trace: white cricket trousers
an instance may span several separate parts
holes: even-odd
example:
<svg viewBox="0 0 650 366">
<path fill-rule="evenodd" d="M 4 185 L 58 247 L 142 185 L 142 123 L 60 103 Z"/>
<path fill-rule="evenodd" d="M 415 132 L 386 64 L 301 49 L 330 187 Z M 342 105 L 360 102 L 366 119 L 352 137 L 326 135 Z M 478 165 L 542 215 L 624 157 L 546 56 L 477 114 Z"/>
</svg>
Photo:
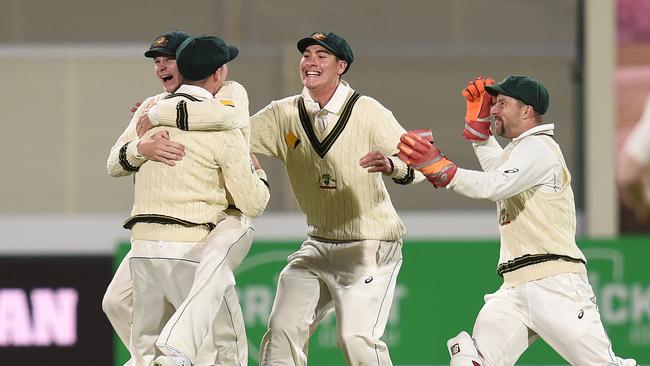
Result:
<svg viewBox="0 0 650 366">
<path fill-rule="evenodd" d="M 237 295 L 234 289 L 230 289 L 225 294 L 224 301 L 227 305 L 219 308 L 217 316 L 212 325 L 212 331 L 204 341 L 204 347 L 201 352 L 202 360 L 197 360 L 197 364 L 202 362 L 208 365 L 227 365 L 246 364 L 247 358 L 247 351 L 237 352 L 245 345 L 246 339 L 241 339 L 240 334 L 244 334 L 244 327 L 243 316 Z M 131 334 L 131 323 L 133 307 L 133 286 L 129 263 L 133 251 L 129 251 L 118 267 L 114 276 L 105 293 L 102 303 L 103 310 L 121 341 L 128 348 L 130 344 Z M 134 365 L 134 362 L 128 361 L 125 365 Z"/>
<path fill-rule="evenodd" d="M 260 366 L 307 366 L 307 351 L 309 336 L 326 313 L 333 308 L 337 319 L 337 344 L 344 354 L 348 365 L 375 365 L 388 366 L 392 365 L 387 346 L 380 338 L 384 332 L 392 303 L 396 281 L 402 262 L 401 241 L 391 242 L 372 240 L 338 243 L 326 242 L 321 239 L 309 238 L 304 242 L 299 250 L 288 257 L 288 264 L 280 274 L 277 290 L 269 321 L 269 327 L 263 338 L 260 350 Z"/>
<path fill-rule="evenodd" d="M 112 279 L 107 288 L 102 301 L 102 308 L 119 338 L 125 346 L 129 346 L 130 341 L 132 310 L 133 306 L 132 294 L 133 296 L 133 287 L 129 264 L 129 260 L 132 254 L 130 249 L 120 263 Z"/>
<path fill-rule="evenodd" d="M 219 345 L 218 333 L 222 333 L 224 329 L 213 329 L 212 324 L 220 312 L 227 314 L 241 314 L 241 307 L 235 291 L 235 278 L 234 273 L 248 253 L 251 247 L 253 232 L 250 219 L 242 215 L 239 220 L 231 220 L 226 223 L 220 221 L 220 231 L 211 233 L 206 242 L 205 249 L 198 265 L 193 283 L 187 297 L 164 327 L 156 344 L 161 351 L 169 355 L 181 354 L 188 358 L 194 366 L 213 365 L 201 357 L 203 342 L 209 334 L 215 333 L 214 339 Z M 225 326 L 235 331 L 236 339 L 230 347 L 218 347 L 218 354 L 225 352 L 235 353 L 221 359 L 234 360 L 238 363 L 224 363 L 228 365 L 247 366 L 247 341 L 243 321 L 235 326 L 233 317 L 228 317 L 219 326 Z"/>
<path fill-rule="evenodd" d="M 160 353 L 155 344 L 166 323 L 182 305 L 192 289 L 199 263 L 213 251 L 208 249 L 221 245 L 225 241 L 235 242 L 243 236 L 249 237 L 251 231 L 250 220 L 244 216 L 239 216 L 238 212 L 233 212 L 218 224 L 205 242 L 170 242 L 133 240 L 130 255 L 130 277 L 133 282 L 133 310 L 129 349 L 132 358 L 127 365 L 134 366 L 149 366 Z M 242 312 L 235 289 L 231 287 L 226 290 L 223 296 L 224 306 L 214 309 L 218 314 L 205 324 L 208 329 L 201 341 L 200 351 L 196 355 L 194 366 L 231 365 L 245 365 L 247 361 L 247 344 Z M 117 272 L 112 293 L 121 294 L 124 290 L 117 290 L 117 283 L 124 284 L 129 281 L 117 281 Z M 239 228 L 239 233 L 232 229 Z M 201 311 L 208 312 L 209 308 Z"/>
<path fill-rule="evenodd" d="M 479 352 L 482 356 L 486 366 L 505 366 L 514 365 L 521 355 L 537 338 L 541 338 L 571 365 L 586 366 L 623 365 L 622 360 L 614 355 L 611 343 L 603 327 L 593 291 L 585 274 L 566 273 L 522 284 L 512 288 L 501 288 L 497 292 L 485 296 L 485 303 L 479 313 L 474 326 L 473 335 Z"/>
</svg>

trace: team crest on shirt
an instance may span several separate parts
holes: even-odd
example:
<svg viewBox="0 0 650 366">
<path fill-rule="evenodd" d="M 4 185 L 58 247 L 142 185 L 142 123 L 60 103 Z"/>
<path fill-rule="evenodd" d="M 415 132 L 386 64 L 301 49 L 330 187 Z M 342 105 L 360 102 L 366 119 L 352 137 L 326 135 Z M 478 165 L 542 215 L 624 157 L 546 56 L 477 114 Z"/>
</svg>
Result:
<svg viewBox="0 0 650 366">
<path fill-rule="evenodd" d="M 331 190 L 332 189 L 336 189 L 336 180 L 331 177 L 331 175 L 326 173 L 327 174 L 322 174 L 319 179 L 319 187 L 322 189 L 327 189 Z"/>
<path fill-rule="evenodd" d="M 301 141 L 300 140 L 297 136 L 290 132 L 285 135 L 285 141 L 290 148 L 294 149 L 299 145 Z"/>
</svg>

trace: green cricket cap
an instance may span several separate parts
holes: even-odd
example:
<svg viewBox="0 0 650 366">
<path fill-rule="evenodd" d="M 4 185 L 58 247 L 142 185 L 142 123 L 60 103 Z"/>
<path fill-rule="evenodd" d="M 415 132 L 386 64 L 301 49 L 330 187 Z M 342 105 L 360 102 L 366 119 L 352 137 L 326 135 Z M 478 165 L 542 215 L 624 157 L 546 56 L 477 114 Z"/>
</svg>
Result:
<svg viewBox="0 0 650 366">
<path fill-rule="evenodd" d="M 144 56 L 150 58 L 154 58 L 159 55 L 175 57 L 177 49 L 190 35 L 184 32 L 180 31 L 170 31 L 172 32 L 167 32 L 155 38 L 150 46 L 149 50 L 144 53 Z"/>
<path fill-rule="evenodd" d="M 495 85 L 489 85 L 485 87 L 488 93 L 494 96 L 501 94 L 517 99 L 526 104 L 531 106 L 537 112 L 542 115 L 547 111 L 549 104 L 549 95 L 547 89 L 536 79 L 530 76 L 516 75 L 512 75 Z"/>
<path fill-rule="evenodd" d="M 184 78 L 195 81 L 203 79 L 210 75 L 223 65 L 237 57 L 239 51 L 236 47 L 228 45 L 220 38 L 216 36 L 204 35 L 189 37 L 178 48 L 176 54 L 177 67 Z"/>
<path fill-rule="evenodd" d="M 347 66 L 344 73 L 348 71 L 354 59 L 353 53 L 351 48 L 347 41 L 342 37 L 332 32 L 316 32 L 307 37 L 302 39 L 297 42 L 297 47 L 300 52 L 304 52 L 306 48 L 312 45 L 319 45 L 323 47 L 340 59 L 347 62 Z"/>
</svg>

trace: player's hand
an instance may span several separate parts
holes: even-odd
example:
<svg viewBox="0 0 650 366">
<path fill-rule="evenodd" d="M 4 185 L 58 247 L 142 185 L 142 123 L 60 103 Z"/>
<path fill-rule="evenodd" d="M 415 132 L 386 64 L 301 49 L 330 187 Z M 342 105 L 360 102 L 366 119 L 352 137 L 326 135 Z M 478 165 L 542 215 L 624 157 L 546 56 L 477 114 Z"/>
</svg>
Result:
<svg viewBox="0 0 650 366">
<path fill-rule="evenodd" d="M 133 113 L 135 113 L 136 112 L 138 108 L 142 103 L 141 101 L 137 101 L 133 104 L 135 105 L 131 107 L 130 111 Z"/>
<path fill-rule="evenodd" d="M 170 166 L 174 166 L 176 161 L 180 161 L 184 155 L 184 146 L 169 139 L 169 132 L 166 130 L 157 132 L 151 136 L 140 141 L 137 147 L 139 154 L 144 156 L 153 161 L 158 161 Z"/>
<path fill-rule="evenodd" d="M 398 157 L 407 164 L 413 168 L 423 173 L 432 184 L 436 187 L 443 187 L 447 186 L 454 176 L 457 170 L 456 164 L 446 158 L 434 144 L 413 131 L 409 131 L 401 136 L 398 148 L 399 150 Z"/>
<path fill-rule="evenodd" d="M 149 108 L 148 108 L 143 111 L 143 112 L 140 116 L 140 117 L 136 125 L 136 132 L 138 137 L 142 137 L 148 130 L 154 127 L 152 123 L 149 118 L 148 113 Z"/>
<path fill-rule="evenodd" d="M 483 79 L 482 77 L 478 77 L 469 82 L 467 87 L 461 92 L 466 100 L 466 106 L 465 127 L 462 135 L 464 139 L 474 141 L 486 141 L 492 134 L 490 127 L 492 122 L 489 120 L 490 114 L 490 110 L 494 102 L 494 98 L 485 89 L 485 85 L 494 85 L 494 80 L 490 78 Z"/>
<path fill-rule="evenodd" d="M 381 172 L 382 174 L 387 175 L 392 174 L 394 168 L 392 162 L 382 153 L 378 151 L 373 151 L 368 153 L 360 159 L 359 164 L 361 167 L 366 168 L 369 173 Z"/>
</svg>

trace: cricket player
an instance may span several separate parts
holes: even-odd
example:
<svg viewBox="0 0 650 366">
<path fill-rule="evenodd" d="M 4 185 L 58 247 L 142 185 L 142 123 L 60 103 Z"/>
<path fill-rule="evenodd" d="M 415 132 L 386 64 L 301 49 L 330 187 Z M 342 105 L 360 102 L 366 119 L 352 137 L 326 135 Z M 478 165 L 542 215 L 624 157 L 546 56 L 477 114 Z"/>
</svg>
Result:
<svg viewBox="0 0 650 366">
<path fill-rule="evenodd" d="M 617 170 L 617 180 L 621 194 L 623 204 L 633 210 L 638 221 L 644 223 L 650 223 L 650 106 L 650 95 L 646 100 L 643 114 L 641 118 L 629 134 L 625 142 L 619 155 L 619 166 Z"/>
<path fill-rule="evenodd" d="M 136 129 L 141 134 L 146 131 L 138 128 L 141 120 L 146 118 L 148 108 L 156 102 L 166 97 L 177 89 L 182 81 L 176 65 L 176 48 L 190 35 L 177 31 L 166 33 L 156 38 L 144 56 L 154 59 L 155 73 L 162 84 L 165 92 L 147 99 L 136 111 L 127 128 L 113 147 L 107 163 L 109 174 L 117 177 L 133 173 L 148 160 L 163 163 L 172 166 L 184 155 L 184 146 L 169 139 L 169 132 L 165 130 L 139 138 Z M 205 360 L 199 360 L 197 364 L 247 364 L 247 353 L 244 324 L 237 296 L 232 288 L 226 292 L 224 301 L 228 306 L 220 308 L 210 336 L 205 339 L 204 351 Z M 122 342 L 130 348 L 133 286 L 128 261 L 132 254 L 130 250 L 117 270 L 113 279 L 108 287 L 102 303 L 103 308 Z M 248 100 L 244 89 L 236 82 L 226 81 L 214 98 L 226 102 L 228 106 L 222 106 L 220 117 L 230 117 L 220 119 L 220 126 L 224 129 L 240 128 L 243 132 L 248 133 Z M 221 229 L 230 232 L 233 237 L 250 237 L 251 227 L 248 219 L 236 210 L 227 210 L 231 215 L 220 221 L 210 235 L 211 238 L 227 238 L 217 235 Z M 235 111 L 246 116 L 238 119 L 231 117 Z M 233 235 L 233 228 L 240 228 L 240 232 Z M 191 289 L 188 285 L 185 294 Z"/>
<path fill-rule="evenodd" d="M 212 324 L 220 309 L 228 310 L 231 305 L 224 301 L 225 293 L 234 292 L 235 279 L 234 272 L 250 250 L 252 239 L 252 231 L 250 221 L 242 215 L 240 219 L 229 226 L 221 227 L 218 232 L 211 233 L 206 242 L 189 294 L 162 330 L 156 345 L 165 355 L 158 357 L 154 364 L 158 366 L 188 366 L 200 364 L 200 351 Z M 196 36 L 188 39 L 177 49 L 177 66 L 183 77 L 184 82 L 167 101 L 178 106 L 178 115 L 183 116 L 182 106 L 188 101 L 205 101 L 210 104 L 213 112 L 225 108 L 231 110 L 232 114 L 220 113 L 220 117 L 212 120 L 214 124 L 228 123 L 225 119 L 233 119 L 237 121 L 249 121 L 247 94 L 242 86 L 239 98 L 230 100 L 212 98 L 212 94 L 221 87 L 228 73 L 227 63 L 238 55 L 238 49 L 228 45 L 217 36 Z M 255 196 L 256 192 L 244 179 L 242 186 L 229 188 L 228 192 L 232 195 L 235 204 L 243 199 L 236 194 Z M 250 154 L 248 128 L 247 122 L 246 127 L 233 130 L 238 133 L 244 143 L 244 155 L 238 159 L 248 160 Z M 231 169 L 239 163 L 221 159 L 219 167 L 225 177 L 226 185 L 230 187 L 228 174 L 237 174 L 236 170 Z M 214 132 L 186 132 L 191 135 L 214 135 Z M 154 106 L 147 114 L 155 117 L 159 110 L 158 106 Z M 268 187 L 265 177 L 262 173 L 258 184 L 263 183 Z M 246 340 L 245 330 L 237 337 Z M 247 347 L 247 341 L 240 345 L 238 341 L 234 346 Z M 237 108 L 237 104 L 245 102 L 245 108 Z M 180 124 L 178 129 L 185 130 L 187 124 Z M 250 228 L 242 235 L 242 226 Z M 235 216 L 238 211 L 234 209 L 235 213 L 227 212 L 231 216 Z M 212 149 L 219 149 L 220 145 L 213 145 Z M 263 197 L 268 200 L 268 189 Z M 225 135 L 233 129 L 220 133 Z M 187 162 L 185 157 L 179 163 Z M 257 161 L 253 156 L 254 164 L 258 165 Z M 226 141 L 227 146 L 234 141 Z M 237 180 L 230 177 L 234 184 Z"/>
<path fill-rule="evenodd" d="M 298 251 L 289 256 L 287 265 L 281 273 L 267 331 L 261 344 L 260 365 L 306 365 L 309 335 L 326 313 L 333 309 L 337 317 L 337 341 L 349 365 L 392 365 L 387 346 L 381 339 L 389 314 L 397 278 L 402 262 L 401 245 L 406 231 L 391 202 L 381 175 L 386 175 L 399 184 L 408 184 L 425 179 L 395 156 L 400 135 L 405 132 L 391 112 L 371 97 L 361 95 L 340 78 L 350 67 L 354 59 L 352 49 L 344 38 L 332 32 L 317 32 L 297 42 L 297 47 L 301 55 L 300 74 L 304 87 L 301 93 L 273 102 L 251 117 L 251 148 L 253 152 L 277 158 L 285 164 L 293 192 L 308 224 L 308 237 Z M 188 102 L 186 106 L 190 129 L 207 129 L 205 121 L 210 113 L 209 104 Z M 167 116 L 160 115 L 159 123 L 177 125 L 176 106 L 166 106 Z"/>
<path fill-rule="evenodd" d="M 468 197 L 496 201 L 501 241 L 498 274 L 503 277 L 503 284 L 495 293 L 485 296 L 485 302 L 475 322 L 472 337 L 464 331 L 447 342 L 452 366 L 490 366 L 513 365 L 533 341 L 540 337 L 573 366 L 633 366 L 637 364 L 633 359 L 624 360 L 616 356 L 601 321 L 593 290 L 588 282 L 585 257 L 575 243 L 576 216 L 570 174 L 560 148 L 553 138 L 554 125 L 542 123 L 549 104 L 549 91 L 537 80 L 529 76 L 511 75 L 495 86 L 492 79 L 477 78 L 462 92 L 468 102 L 463 137 L 471 142 L 484 171 L 473 171 L 460 168 L 442 154 L 435 144 L 412 132 L 404 134 L 399 145 L 399 157 L 412 167 L 422 172 L 435 187 L 445 187 Z M 512 140 L 504 149 L 492 135 L 490 117 L 491 113 L 495 121 L 496 134 Z"/>
</svg>

